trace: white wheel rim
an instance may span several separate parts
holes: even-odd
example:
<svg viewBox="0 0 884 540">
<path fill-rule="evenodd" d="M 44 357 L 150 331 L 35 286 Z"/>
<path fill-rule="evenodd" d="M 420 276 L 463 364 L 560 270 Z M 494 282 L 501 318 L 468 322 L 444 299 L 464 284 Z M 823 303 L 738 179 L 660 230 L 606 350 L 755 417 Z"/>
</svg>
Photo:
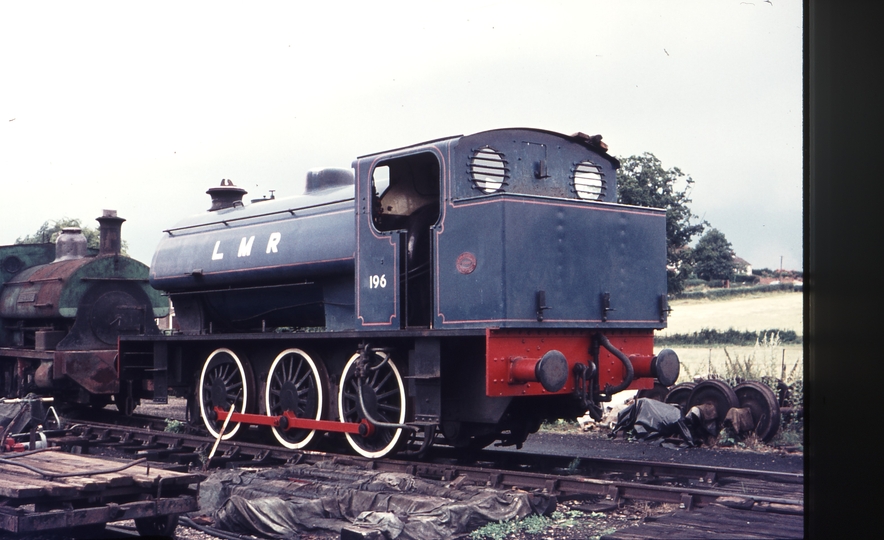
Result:
<svg viewBox="0 0 884 540">
<path fill-rule="evenodd" d="M 200 408 L 200 414 L 205 425 L 212 437 L 219 438 L 219 430 L 216 430 L 211 421 L 205 415 L 206 408 L 204 387 L 209 366 L 212 360 L 216 355 L 224 353 L 230 356 L 242 381 L 242 406 L 238 412 L 245 413 L 249 400 L 249 391 L 245 368 L 243 363 L 239 358 L 232 350 L 225 348 L 219 348 L 212 352 L 206 360 L 202 367 L 198 391 L 198 396 Z M 241 424 L 230 422 L 221 439 L 227 440 L 233 437 L 239 429 Z"/>
<path fill-rule="evenodd" d="M 291 354 L 297 354 L 306 361 L 309 367 L 317 389 L 318 405 L 316 414 L 314 420 L 320 420 L 323 416 L 325 396 L 319 371 L 313 359 L 306 353 L 302 350 L 293 348 L 284 351 L 278 355 L 272 364 L 268 373 L 265 395 L 265 409 L 268 415 L 271 415 L 271 394 L 273 378 L 274 373 L 280 362 L 287 356 Z M 301 441 L 297 442 L 292 442 L 286 439 L 283 435 L 283 431 L 275 427 L 272 427 L 273 434 L 282 445 L 290 449 L 300 449 L 306 447 L 313 439 L 318 431 L 312 429 L 307 436 Z"/>
<path fill-rule="evenodd" d="M 367 458 L 380 458 L 385 456 L 391 452 L 396 446 L 402 436 L 403 430 L 400 428 L 395 430 L 394 434 L 389 443 L 380 450 L 370 451 L 363 448 L 357 443 L 361 436 L 344 433 L 351 447 L 358 453 Z M 389 361 L 388 364 L 391 368 L 395 378 L 398 387 L 401 400 L 401 409 L 397 423 L 404 424 L 406 417 L 406 396 L 403 381 L 398 369 L 393 361 Z M 358 353 L 353 355 L 347 363 L 342 373 L 340 389 L 338 393 L 338 410 L 341 421 L 344 421 L 345 416 L 343 402 L 344 387 L 346 379 L 351 367 L 359 357 Z M 387 358 L 386 353 L 378 352 L 382 357 Z"/>
</svg>

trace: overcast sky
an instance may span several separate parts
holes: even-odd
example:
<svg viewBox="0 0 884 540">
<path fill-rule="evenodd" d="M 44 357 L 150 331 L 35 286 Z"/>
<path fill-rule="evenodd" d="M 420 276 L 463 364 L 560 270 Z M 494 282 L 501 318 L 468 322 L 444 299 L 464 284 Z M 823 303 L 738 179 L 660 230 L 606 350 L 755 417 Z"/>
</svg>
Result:
<svg viewBox="0 0 884 540">
<path fill-rule="evenodd" d="M 448 1 L 440 2 L 327 2 L 323 3 L 127 2 L 3 2 L 0 7 L 0 182 L 4 204 L 0 216 L 0 246 L 36 231 L 45 220 L 74 216 L 93 228 L 103 209 L 116 209 L 127 220 L 122 229 L 131 255 L 148 264 L 163 229 L 210 206 L 205 191 L 227 177 L 248 190 L 247 199 L 275 192 L 278 197 L 300 193 L 306 169 L 324 166 L 349 167 L 354 157 L 432 139 L 502 127 L 535 127 L 567 133 L 602 134 L 611 154 L 621 157 L 649 152 L 694 178 L 692 211 L 725 234 L 738 255 L 757 267 L 802 268 L 802 3 L 796 0 L 714 1 Z"/>
</svg>

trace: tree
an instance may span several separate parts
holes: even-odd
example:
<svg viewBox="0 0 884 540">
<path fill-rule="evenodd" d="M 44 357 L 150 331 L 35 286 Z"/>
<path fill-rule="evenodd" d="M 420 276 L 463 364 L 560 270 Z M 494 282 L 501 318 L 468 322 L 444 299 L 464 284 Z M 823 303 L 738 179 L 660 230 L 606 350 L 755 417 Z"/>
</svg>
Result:
<svg viewBox="0 0 884 540">
<path fill-rule="evenodd" d="M 707 280 L 716 279 L 726 280 L 734 277 L 734 253 L 731 245 L 727 240 L 724 234 L 713 228 L 700 238 L 694 251 L 694 258 L 695 270 L 699 278 Z"/>
<path fill-rule="evenodd" d="M 617 174 L 618 203 L 666 209 L 667 263 L 667 283 L 669 293 L 678 293 L 684 289 L 684 283 L 692 271 L 692 251 L 689 246 L 692 238 L 703 232 L 706 222 L 692 224 L 691 220 L 697 218 L 687 205 L 691 202 L 689 195 L 690 186 L 695 182 L 675 167 L 665 171 L 660 160 L 650 153 L 646 152 L 639 156 L 620 158 L 621 166 Z M 685 184 L 683 189 L 678 190 L 675 185 L 681 181 Z"/>
<path fill-rule="evenodd" d="M 17 238 L 14 244 L 50 243 L 54 243 L 63 229 L 69 227 L 75 227 L 80 228 L 87 241 L 87 248 L 98 250 L 100 245 L 100 234 L 98 229 L 81 226 L 82 220 L 75 218 L 63 217 L 57 220 L 46 220 L 34 234 Z M 123 240 L 121 246 L 121 255 L 127 255 L 127 242 Z"/>
</svg>

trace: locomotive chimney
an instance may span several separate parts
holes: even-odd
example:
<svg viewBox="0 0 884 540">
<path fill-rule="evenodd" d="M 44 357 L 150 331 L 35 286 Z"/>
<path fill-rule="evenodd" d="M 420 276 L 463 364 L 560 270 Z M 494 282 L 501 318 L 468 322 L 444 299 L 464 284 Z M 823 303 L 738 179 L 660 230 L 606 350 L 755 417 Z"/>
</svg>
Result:
<svg viewBox="0 0 884 540">
<path fill-rule="evenodd" d="M 210 188 L 206 193 L 210 195 L 212 199 L 212 205 L 208 211 L 215 211 L 226 208 L 231 208 L 237 206 L 243 206 L 242 198 L 247 192 L 245 189 L 235 186 L 230 179 L 222 179 L 219 187 Z"/>
<path fill-rule="evenodd" d="M 99 223 L 100 242 L 99 251 L 99 256 L 112 255 L 119 255 L 121 251 L 121 226 L 125 219 L 118 217 L 116 210 L 103 210 L 103 215 L 96 219 Z"/>
</svg>

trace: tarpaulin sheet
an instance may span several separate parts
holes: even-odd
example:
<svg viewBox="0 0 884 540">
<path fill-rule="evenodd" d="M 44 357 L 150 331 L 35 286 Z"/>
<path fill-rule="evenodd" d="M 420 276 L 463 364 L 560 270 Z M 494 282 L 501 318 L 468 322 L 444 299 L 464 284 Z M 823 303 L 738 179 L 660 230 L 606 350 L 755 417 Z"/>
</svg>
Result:
<svg viewBox="0 0 884 540">
<path fill-rule="evenodd" d="M 20 433 L 31 420 L 31 403 L 19 399 L 9 403 L 4 403 L 0 402 L 0 435 L 4 436 Z"/>
<path fill-rule="evenodd" d="M 469 532 L 490 522 L 522 518 L 534 514 L 547 514 L 555 510 L 556 498 L 547 494 L 473 486 L 456 486 L 450 483 L 421 479 L 407 474 L 371 471 L 344 465 L 324 462 L 316 465 L 300 465 L 257 472 L 230 471 L 216 474 L 201 484 L 200 504 L 203 511 L 214 511 L 215 526 L 225 530 L 272 538 L 290 537 L 301 532 L 320 529 L 335 532 L 352 523 L 372 526 L 383 531 L 388 538 L 409 539 L 442 539 Z"/>
<path fill-rule="evenodd" d="M 693 444 L 694 438 L 684 420 L 678 406 L 647 398 L 639 398 L 619 413 L 615 427 L 612 431 L 611 436 L 615 436 L 618 431 L 626 431 L 633 430 L 637 439 L 653 441 L 666 436 L 679 435 L 688 443 Z"/>
</svg>

